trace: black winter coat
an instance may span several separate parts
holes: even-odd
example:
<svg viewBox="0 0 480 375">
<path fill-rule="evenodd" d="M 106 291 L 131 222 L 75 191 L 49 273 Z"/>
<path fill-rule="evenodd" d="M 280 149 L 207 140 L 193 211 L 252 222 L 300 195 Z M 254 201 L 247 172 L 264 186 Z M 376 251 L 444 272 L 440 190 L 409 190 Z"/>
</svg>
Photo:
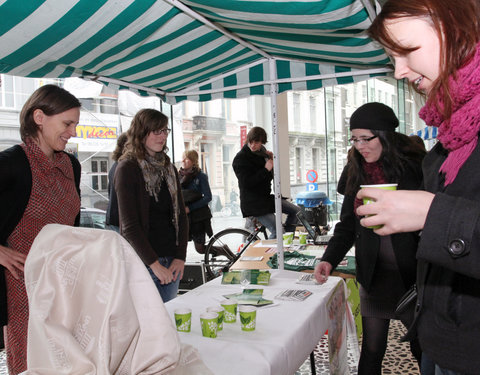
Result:
<svg viewBox="0 0 480 375">
<path fill-rule="evenodd" d="M 356 268 L 356 277 L 360 284 L 369 292 L 374 274 L 380 246 L 380 237 L 371 230 L 360 225 L 359 217 L 354 212 L 354 206 L 355 196 L 345 195 L 342 207 L 340 221 L 335 225 L 334 233 L 321 260 L 331 263 L 333 270 L 337 266 L 354 244 L 355 246 Z M 418 232 L 409 232 L 390 235 L 395 256 L 405 288 L 407 289 L 415 282 L 416 274 L 416 254 L 419 237 Z M 405 165 L 405 172 L 398 182 L 398 190 L 416 190 L 421 186 L 422 178 L 421 165 L 413 162 Z M 341 176 L 340 181 L 345 181 L 345 176 Z M 346 173 L 346 167 L 342 174 Z M 343 185 L 339 188 L 345 189 Z"/>
<path fill-rule="evenodd" d="M 275 208 L 274 197 L 271 193 L 271 182 L 273 178 L 273 172 L 266 169 L 265 166 L 266 161 L 263 156 L 253 153 L 247 145 L 244 145 L 242 149 L 238 152 L 233 161 L 232 165 L 238 180 L 240 195 L 240 204 L 243 217 L 254 216 L 260 216 L 275 212 Z"/>
<path fill-rule="evenodd" d="M 419 294 L 417 309 L 417 331 L 422 349 L 430 359 L 442 367 L 461 373 L 476 374 L 480 373 L 480 148 L 479 143 L 470 156 L 460 169 L 453 183 L 444 188 L 444 176 L 438 172 L 447 155 L 447 151 L 438 142 L 425 158 L 424 165 L 424 184 L 426 190 L 435 194 L 421 237 L 417 254 L 419 262 L 417 281 Z"/>
</svg>

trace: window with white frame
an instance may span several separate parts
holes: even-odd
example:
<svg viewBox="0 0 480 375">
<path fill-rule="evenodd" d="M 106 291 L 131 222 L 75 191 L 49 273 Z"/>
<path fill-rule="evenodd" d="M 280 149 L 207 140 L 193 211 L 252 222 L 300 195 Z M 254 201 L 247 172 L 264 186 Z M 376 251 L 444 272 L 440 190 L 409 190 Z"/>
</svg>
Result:
<svg viewBox="0 0 480 375">
<path fill-rule="evenodd" d="M 108 189 L 108 158 L 96 158 L 91 160 L 91 167 L 92 189 L 98 191 L 103 191 Z"/>
</svg>

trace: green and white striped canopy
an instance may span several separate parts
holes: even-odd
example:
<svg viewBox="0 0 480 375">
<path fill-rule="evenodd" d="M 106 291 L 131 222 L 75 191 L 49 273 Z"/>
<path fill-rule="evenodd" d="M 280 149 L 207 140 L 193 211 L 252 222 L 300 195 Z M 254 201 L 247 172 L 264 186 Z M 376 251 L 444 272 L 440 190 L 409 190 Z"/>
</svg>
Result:
<svg viewBox="0 0 480 375">
<path fill-rule="evenodd" d="M 119 87 L 135 90 L 142 95 L 158 95 L 165 101 L 172 104 L 185 100 L 205 101 L 218 98 L 234 98 L 271 93 L 271 83 L 278 83 L 278 91 L 315 89 L 332 84 L 353 82 L 377 75 L 384 75 L 391 71 L 390 62 L 383 49 L 369 39 L 365 33 L 376 11 L 370 0 L 278 0 L 274 1 L 242 0 L 7 0 L 0 3 L 0 73 L 31 77 L 83 77 Z"/>
</svg>

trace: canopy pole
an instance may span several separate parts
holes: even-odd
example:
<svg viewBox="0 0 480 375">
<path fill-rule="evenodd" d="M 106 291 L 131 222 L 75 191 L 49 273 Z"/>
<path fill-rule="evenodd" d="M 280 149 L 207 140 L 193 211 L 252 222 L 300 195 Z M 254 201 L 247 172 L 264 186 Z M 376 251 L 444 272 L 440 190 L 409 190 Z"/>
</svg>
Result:
<svg viewBox="0 0 480 375">
<path fill-rule="evenodd" d="M 278 86 L 276 82 L 277 77 L 276 62 L 273 58 L 269 60 L 269 71 L 271 83 L 270 87 L 271 107 L 272 123 L 273 149 L 274 157 L 274 189 L 276 221 L 277 243 L 277 249 L 278 269 L 284 269 L 284 259 L 283 236 L 282 216 L 281 197 L 280 159 L 279 148 L 278 114 L 277 111 L 277 102 Z"/>
</svg>

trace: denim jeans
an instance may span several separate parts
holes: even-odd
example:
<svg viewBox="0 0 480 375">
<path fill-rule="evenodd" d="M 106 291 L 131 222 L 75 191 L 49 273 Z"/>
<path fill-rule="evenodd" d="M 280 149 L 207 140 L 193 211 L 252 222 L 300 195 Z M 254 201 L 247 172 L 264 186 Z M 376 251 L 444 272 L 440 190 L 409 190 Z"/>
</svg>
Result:
<svg viewBox="0 0 480 375">
<path fill-rule="evenodd" d="M 296 214 L 300 211 L 300 207 L 282 198 L 282 213 L 286 214 L 287 218 L 285 222 L 285 231 L 290 232 L 294 232 L 296 225 L 298 221 Z M 258 216 L 257 218 L 259 222 L 267 228 L 270 233 L 269 238 L 272 239 L 277 238 L 276 228 L 275 213 L 271 213 L 266 215 Z"/>
<path fill-rule="evenodd" d="M 157 277 L 149 267 L 147 267 L 148 270 L 162 298 L 163 302 L 166 302 L 176 297 L 178 293 L 180 278 L 168 284 L 161 284 L 160 280 Z M 161 265 L 168 268 L 173 261 L 175 257 L 159 257 L 158 259 Z"/>
<path fill-rule="evenodd" d="M 466 374 L 465 374 L 442 368 L 436 364 L 427 357 L 425 353 L 422 353 L 421 368 L 421 375 L 468 375 Z"/>
</svg>

